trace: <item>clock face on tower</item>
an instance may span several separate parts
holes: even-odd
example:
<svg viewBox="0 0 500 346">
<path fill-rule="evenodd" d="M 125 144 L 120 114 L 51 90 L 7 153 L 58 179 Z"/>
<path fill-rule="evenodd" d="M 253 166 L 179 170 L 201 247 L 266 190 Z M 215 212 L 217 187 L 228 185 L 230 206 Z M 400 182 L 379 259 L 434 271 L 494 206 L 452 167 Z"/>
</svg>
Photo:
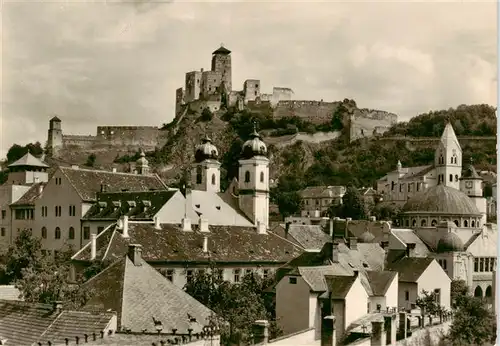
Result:
<svg viewBox="0 0 500 346">
<path fill-rule="evenodd" d="M 465 183 L 465 187 L 469 189 L 472 188 L 473 183 L 471 182 L 473 181 L 466 181 Z"/>
</svg>

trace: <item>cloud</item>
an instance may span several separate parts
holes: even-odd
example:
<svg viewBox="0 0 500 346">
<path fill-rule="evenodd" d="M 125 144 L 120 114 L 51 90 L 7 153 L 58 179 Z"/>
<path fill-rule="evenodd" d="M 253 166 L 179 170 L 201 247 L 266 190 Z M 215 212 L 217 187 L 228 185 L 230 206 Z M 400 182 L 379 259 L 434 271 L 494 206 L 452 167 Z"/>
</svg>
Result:
<svg viewBox="0 0 500 346">
<path fill-rule="evenodd" d="M 134 1 L 116 0 L 85 2 L 73 0 L 56 2 L 4 2 L 2 10 L 2 99 L 0 156 L 4 156 L 7 149 L 14 143 L 22 144 L 37 140 L 44 142 L 49 119 L 54 112 L 62 118 L 64 132 L 94 134 L 98 125 L 160 125 L 173 119 L 175 89 L 183 85 L 185 72 L 210 67 L 210 54 L 222 42 L 232 51 L 234 88 L 240 88 L 246 78 L 260 78 L 264 93 L 271 91 L 273 86 L 292 87 L 297 99 L 337 100 L 348 97 L 356 100 L 359 106 L 396 112 L 403 120 L 423 112 L 474 103 L 496 103 L 497 84 L 496 19 L 496 2 L 322 2 L 308 3 L 295 1 L 256 2 Z"/>
</svg>

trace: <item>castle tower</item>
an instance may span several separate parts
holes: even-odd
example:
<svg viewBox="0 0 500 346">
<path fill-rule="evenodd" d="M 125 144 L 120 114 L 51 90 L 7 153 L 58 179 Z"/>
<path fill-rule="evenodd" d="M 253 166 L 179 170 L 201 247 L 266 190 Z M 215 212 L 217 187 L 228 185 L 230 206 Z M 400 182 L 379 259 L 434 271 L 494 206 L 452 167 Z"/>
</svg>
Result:
<svg viewBox="0 0 500 346">
<path fill-rule="evenodd" d="M 462 166 L 462 150 L 451 124 L 447 123 L 435 152 L 435 162 L 434 164 L 436 168 L 437 178 L 437 184 L 442 184 L 446 186 L 452 187 L 458 190 L 460 187 L 460 181 Z"/>
<path fill-rule="evenodd" d="M 212 53 L 212 57 L 211 70 L 215 72 L 219 72 L 222 75 L 221 84 L 224 84 L 225 92 L 228 93 L 232 91 L 232 77 L 231 70 L 232 72 L 231 63 L 231 51 L 227 49 L 221 44 L 221 47 L 216 50 Z"/>
<path fill-rule="evenodd" d="M 143 175 L 147 175 L 150 173 L 150 169 L 148 160 L 146 159 L 144 151 L 141 148 L 140 157 L 136 162 L 136 169 L 138 174 Z"/>
<path fill-rule="evenodd" d="M 487 207 L 487 200 L 483 196 L 483 179 L 479 175 L 473 166 L 471 157 L 471 161 L 460 180 L 460 190 L 466 194 L 475 204 L 482 215 L 482 220 L 481 225 L 485 225 L 483 224 L 486 223 Z"/>
<path fill-rule="evenodd" d="M 48 136 L 47 141 L 47 149 L 49 154 L 56 156 L 59 150 L 62 148 L 63 144 L 61 121 L 57 116 L 54 116 L 49 122 Z"/>
<path fill-rule="evenodd" d="M 241 155 L 239 162 L 239 207 L 249 219 L 253 221 L 256 226 L 260 225 L 266 229 L 269 227 L 269 161 L 267 157 L 267 147 L 256 130 L 254 124 L 254 130 L 250 137 L 250 139 L 243 144 Z"/>
<path fill-rule="evenodd" d="M 18 160 L 8 166 L 9 171 L 8 176 L 7 184 L 12 185 L 29 185 L 37 183 L 43 183 L 48 182 L 48 172 L 49 166 L 39 159 L 35 157 L 28 151 L 25 155 Z"/>
<path fill-rule="evenodd" d="M 215 145 L 212 144 L 211 139 L 207 136 L 205 136 L 201 144 L 196 147 L 195 152 L 195 160 L 194 169 L 192 172 L 192 187 L 196 190 L 216 192 L 216 193 L 220 192 L 220 168 L 221 164 L 218 160 L 218 151 Z"/>
</svg>

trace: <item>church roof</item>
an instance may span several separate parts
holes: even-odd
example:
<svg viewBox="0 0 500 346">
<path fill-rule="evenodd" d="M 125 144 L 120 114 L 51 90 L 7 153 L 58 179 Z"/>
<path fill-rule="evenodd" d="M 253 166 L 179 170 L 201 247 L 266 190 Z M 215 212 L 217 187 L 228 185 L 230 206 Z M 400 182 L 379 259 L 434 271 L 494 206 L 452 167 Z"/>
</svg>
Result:
<svg viewBox="0 0 500 346">
<path fill-rule="evenodd" d="M 462 241 L 458 235 L 456 233 L 452 232 L 447 232 L 439 241 L 437 247 L 437 251 L 438 253 L 447 252 L 464 251 L 464 245 Z"/>
<path fill-rule="evenodd" d="M 410 198 L 404 206 L 402 211 L 405 213 L 422 214 L 433 214 L 456 215 L 480 215 L 480 213 L 473 201 L 465 194 L 458 190 L 441 184 L 430 188 Z"/>
<path fill-rule="evenodd" d="M 448 145 L 454 144 L 458 146 L 460 149 L 460 145 L 455 133 L 455 132 L 450 122 L 449 124 L 449 121 L 446 125 L 441 137 L 440 140 L 445 146 L 450 146 Z"/>
<path fill-rule="evenodd" d="M 13 163 L 8 166 L 9 167 L 16 167 L 23 166 L 36 167 L 49 168 L 49 166 L 41 161 L 41 160 L 32 155 L 29 151 L 25 155 Z"/>
<path fill-rule="evenodd" d="M 467 179 L 478 180 L 482 180 L 481 176 L 478 174 L 476 170 L 472 164 L 470 164 L 464 171 L 462 175 L 461 179 Z"/>
<path fill-rule="evenodd" d="M 49 120 L 51 121 L 49 122 L 61 122 L 61 120 L 56 116 L 55 116 Z"/>
</svg>

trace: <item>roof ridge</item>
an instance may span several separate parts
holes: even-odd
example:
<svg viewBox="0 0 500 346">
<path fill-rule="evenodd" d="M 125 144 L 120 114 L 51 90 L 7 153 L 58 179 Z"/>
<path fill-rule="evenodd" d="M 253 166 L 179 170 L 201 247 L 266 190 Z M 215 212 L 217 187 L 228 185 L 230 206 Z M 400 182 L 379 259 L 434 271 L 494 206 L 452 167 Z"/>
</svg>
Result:
<svg viewBox="0 0 500 346">
<path fill-rule="evenodd" d="M 47 334 L 47 333 L 50 329 L 55 323 L 62 315 L 64 311 L 61 311 L 57 316 L 45 329 L 43 333 L 39 336 L 38 340 L 41 340 L 44 335 Z"/>
<path fill-rule="evenodd" d="M 102 257 L 103 262 L 104 261 L 108 253 L 112 243 L 114 237 L 117 232 L 116 229 L 113 229 L 113 232 L 109 240 L 105 251 Z M 115 225 L 118 223 L 113 223 L 115 224 L 109 225 L 107 229 L 103 230 L 105 231 L 110 229 L 110 226 Z M 103 233 L 105 232 L 101 232 Z"/>
</svg>

